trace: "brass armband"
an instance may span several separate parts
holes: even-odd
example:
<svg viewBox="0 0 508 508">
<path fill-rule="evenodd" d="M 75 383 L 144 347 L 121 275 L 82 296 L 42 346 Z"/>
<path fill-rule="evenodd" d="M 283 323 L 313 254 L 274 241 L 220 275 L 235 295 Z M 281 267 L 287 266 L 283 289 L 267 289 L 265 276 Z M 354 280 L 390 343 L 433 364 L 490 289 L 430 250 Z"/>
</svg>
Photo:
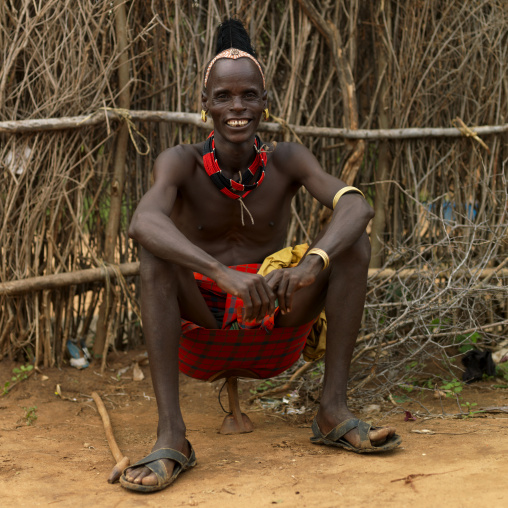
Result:
<svg viewBox="0 0 508 508">
<path fill-rule="evenodd" d="M 364 194 L 358 189 L 352 186 L 346 186 L 340 190 L 336 193 L 333 199 L 332 209 L 334 209 L 336 206 L 339 200 L 344 194 L 352 192 L 361 194 L 364 198 L 365 198 Z"/>
<path fill-rule="evenodd" d="M 327 268 L 328 267 L 330 262 L 328 254 L 323 250 L 318 248 L 311 248 L 307 253 L 307 255 L 315 254 L 321 257 L 324 263 L 323 270 Z"/>
</svg>

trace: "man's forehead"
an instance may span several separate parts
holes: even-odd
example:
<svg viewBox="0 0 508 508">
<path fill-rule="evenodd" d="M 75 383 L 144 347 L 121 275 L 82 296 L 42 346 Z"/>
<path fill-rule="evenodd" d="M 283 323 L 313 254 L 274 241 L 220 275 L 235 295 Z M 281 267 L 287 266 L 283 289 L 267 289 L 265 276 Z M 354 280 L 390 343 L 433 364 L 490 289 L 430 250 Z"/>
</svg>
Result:
<svg viewBox="0 0 508 508">
<path fill-rule="evenodd" d="M 253 85 L 257 85 L 263 89 L 263 80 L 260 72 L 255 63 L 247 58 L 229 59 L 223 58 L 218 60 L 212 68 L 210 74 L 207 88 L 210 88 L 210 85 L 223 85 L 238 79 L 242 79 L 244 78 L 251 81 Z"/>
</svg>

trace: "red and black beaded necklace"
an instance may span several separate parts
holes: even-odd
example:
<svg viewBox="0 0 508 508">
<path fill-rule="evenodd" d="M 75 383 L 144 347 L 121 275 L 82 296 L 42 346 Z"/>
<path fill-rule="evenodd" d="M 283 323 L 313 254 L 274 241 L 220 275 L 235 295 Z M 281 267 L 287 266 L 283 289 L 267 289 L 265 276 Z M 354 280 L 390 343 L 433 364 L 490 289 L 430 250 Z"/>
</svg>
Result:
<svg viewBox="0 0 508 508">
<path fill-rule="evenodd" d="M 253 148 L 257 151 L 255 159 L 248 169 L 242 174 L 240 182 L 229 179 L 224 176 L 218 164 L 215 152 L 214 131 L 212 131 L 205 142 L 203 150 L 203 161 L 204 167 L 211 180 L 222 193 L 228 197 L 234 199 L 241 199 L 246 197 L 249 193 L 260 185 L 264 179 L 267 157 L 265 151 L 260 149 L 263 147 L 260 139 L 256 134 Z M 238 195 L 234 191 L 240 192 Z"/>
</svg>

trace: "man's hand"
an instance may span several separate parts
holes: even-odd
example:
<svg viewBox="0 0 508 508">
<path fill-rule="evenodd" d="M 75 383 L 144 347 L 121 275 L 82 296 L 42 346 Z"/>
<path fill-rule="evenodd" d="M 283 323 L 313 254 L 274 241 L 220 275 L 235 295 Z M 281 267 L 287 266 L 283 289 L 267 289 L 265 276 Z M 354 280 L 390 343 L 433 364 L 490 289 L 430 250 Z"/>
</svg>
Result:
<svg viewBox="0 0 508 508">
<path fill-rule="evenodd" d="M 274 270 L 267 275 L 265 279 L 269 286 L 273 291 L 278 299 L 278 302 L 282 315 L 291 312 L 293 297 L 296 291 L 302 288 L 309 286 L 315 282 L 317 276 L 322 268 L 322 259 L 318 256 L 306 256 L 298 266 L 290 268 Z"/>
<path fill-rule="evenodd" d="M 260 275 L 241 272 L 226 268 L 216 277 L 216 283 L 225 291 L 242 299 L 244 303 L 243 316 L 243 321 L 252 321 L 261 322 L 266 315 L 273 315 L 275 308 L 275 301 L 276 297 L 274 293 L 264 277 Z"/>
</svg>

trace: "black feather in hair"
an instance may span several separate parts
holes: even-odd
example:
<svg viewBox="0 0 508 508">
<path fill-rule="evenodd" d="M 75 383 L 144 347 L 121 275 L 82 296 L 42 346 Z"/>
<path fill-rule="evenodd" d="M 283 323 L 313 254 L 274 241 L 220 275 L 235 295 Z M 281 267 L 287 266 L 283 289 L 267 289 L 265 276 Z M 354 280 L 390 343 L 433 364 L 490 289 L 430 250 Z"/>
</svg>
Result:
<svg viewBox="0 0 508 508">
<path fill-rule="evenodd" d="M 241 21 L 237 19 L 231 18 L 222 22 L 218 29 L 216 49 L 216 54 L 218 54 L 226 49 L 235 48 L 250 54 L 256 58 L 256 54 L 251 44 L 251 41 L 249 36 Z"/>
</svg>

